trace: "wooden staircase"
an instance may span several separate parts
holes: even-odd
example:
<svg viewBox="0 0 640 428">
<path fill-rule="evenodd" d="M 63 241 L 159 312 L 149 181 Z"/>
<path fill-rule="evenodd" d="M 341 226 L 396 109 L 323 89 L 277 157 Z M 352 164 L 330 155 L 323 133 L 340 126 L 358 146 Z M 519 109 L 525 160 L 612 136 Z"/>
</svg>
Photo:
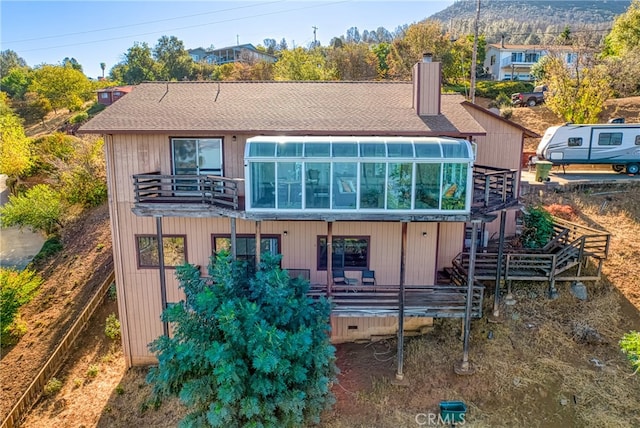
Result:
<svg viewBox="0 0 640 428">
<path fill-rule="evenodd" d="M 602 263 L 608 256 L 610 233 L 575 224 L 562 219 L 554 218 L 554 234 L 550 241 L 542 248 L 535 250 L 516 251 L 506 249 L 503 253 L 502 260 L 498 260 L 498 252 L 480 252 L 476 254 L 474 276 L 476 281 L 548 281 L 553 290 L 557 280 L 565 281 L 576 280 L 584 281 L 600 279 Z M 464 252 L 457 255 L 452 262 L 452 278 L 462 278 L 466 279 L 470 261 L 469 254 Z M 587 274 L 583 268 L 591 261 L 595 263 L 597 268 L 596 274 Z M 499 262 L 501 265 L 501 277 L 497 278 Z"/>
</svg>

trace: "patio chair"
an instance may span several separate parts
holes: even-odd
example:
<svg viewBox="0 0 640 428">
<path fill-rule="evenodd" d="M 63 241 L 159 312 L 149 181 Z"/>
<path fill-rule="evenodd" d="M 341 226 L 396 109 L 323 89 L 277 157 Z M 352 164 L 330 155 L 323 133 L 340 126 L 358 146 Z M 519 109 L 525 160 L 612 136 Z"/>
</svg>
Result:
<svg viewBox="0 0 640 428">
<path fill-rule="evenodd" d="M 370 270 L 364 270 L 362 273 L 362 285 L 374 286 L 376 285 L 375 272 L 376 271 Z"/>
<path fill-rule="evenodd" d="M 334 285 L 357 285 L 357 279 L 353 278 L 346 277 L 344 271 L 345 270 L 339 269 L 332 271 L 333 281 Z"/>
</svg>

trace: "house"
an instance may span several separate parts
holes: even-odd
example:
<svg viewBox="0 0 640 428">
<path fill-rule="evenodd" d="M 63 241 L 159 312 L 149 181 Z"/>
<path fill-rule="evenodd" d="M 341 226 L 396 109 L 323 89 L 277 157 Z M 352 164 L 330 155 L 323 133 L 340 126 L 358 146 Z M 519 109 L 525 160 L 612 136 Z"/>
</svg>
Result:
<svg viewBox="0 0 640 428">
<path fill-rule="evenodd" d="M 120 86 L 118 87 L 109 87 L 98 90 L 97 92 L 98 104 L 108 105 L 107 106 L 112 104 L 133 90 L 134 86 Z"/>
<path fill-rule="evenodd" d="M 195 62 L 205 62 L 209 64 L 215 64 L 219 65 L 236 62 L 258 62 L 262 61 L 272 63 L 278 61 L 275 56 L 259 50 L 251 44 L 240 45 L 225 47 L 217 49 L 205 49 L 200 47 L 195 49 L 189 49 L 188 52 Z"/>
<path fill-rule="evenodd" d="M 560 57 L 568 64 L 575 64 L 578 54 L 574 48 L 570 46 L 519 45 L 509 45 L 502 43 L 488 45 L 484 65 L 485 72 L 490 75 L 492 80 L 518 80 L 531 81 L 535 79 L 531 76 L 531 67 L 543 57 L 547 55 L 552 54 Z"/>
<path fill-rule="evenodd" d="M 156 361 L 146 345 L 170 329 L 159 318 L 164 306 L 184 299 L 172 269 L 184 261 L 201 266 L 203 276 L 211 254 L 229 248 L 236 257 L 256 263 L 264 251 L 282 254 L 282 267 L 308 278 L 314 293 L 333 296 L 332 341 L 337 342 L 368 338 L 373 335 L 394 334 L 401 320 L 405 330 L 430 325 L 434 317 L 471 317 L 466 310 L 466 296 L 472 296 L 471 315 L 481 315 L 483 287 L 456 275 L 469 288 L 441 283 L 439 274 L 451 267 L 453 258 L 463 250 L 466 237 L 514 230 L 523 139 L 537 134 L 466 101 L 460 94 L 441 94 L 441 64 L 428 59 L 415 65 L 413 82 L 153 82 L 140 84 L 129 96 L 92 118 L 80 132 L 104 135 L 117 292 L 127 366 L 151 364 Z M 399 291 L 408 295 L 402 307 L 405 317 L 399 316 Z M 368 277 L 375 271 L 375 285 L 364 285 L 363 276 Z M 334 281 L 334 272 L 343 273 L 350 281 Z"/>
</svg>

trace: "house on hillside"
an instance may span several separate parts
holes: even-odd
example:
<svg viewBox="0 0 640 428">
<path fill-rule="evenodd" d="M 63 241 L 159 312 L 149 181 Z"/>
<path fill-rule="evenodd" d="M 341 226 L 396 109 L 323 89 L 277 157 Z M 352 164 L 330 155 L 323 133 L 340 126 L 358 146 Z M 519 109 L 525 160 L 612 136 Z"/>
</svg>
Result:
<svg viewBox="0 0 640 428">
<path fill-rule="evenodd" d="M 465 317 L 466 284 L 470 286 L 474 317 L 481 315 L 483 288 L 459 277 L 447 286 L 442 273 L 450 270 L 453 258 L 464 249 L 465 239 L 475 247 L 480 240 L 470 238 L 514 232 L 523 138 L 537 135 L 454 94 L 441 94 L 441 64 L 428 59 L 415 65 L 413 82 L 151 82 L 138 85 L 135 91 L 85 124 L 80 132 L 104 135 L 118 302 L 127 366 L 155 363 L 146 345 L 170 329 L 159 318 L 164 306 L 184 299 L 172 269 L 185 261 L 200 266 L 204 276 L 210 256 L 223 248 L 254 266 L 265 251 L 282 254 L 282 267 L 311 281 L 313 293 L 333 296 L 332 341 L 337 342 L 369 338 L 373 335 L 394 334 L 401 319 L 406 330 L 430 324 L 434 317 Z M 399 290 L 407 289 L 407 299 L 402 306 L 405 317 L 399 318 Z"/>
<path fill-rule="evenodd" d="M 502 43 L 500 44 L 488 44 L 484 65 L 485 72 L 490 75 L 492 80 L 514 80 L 531 81 L 535 79 L 531 76 L 531 67 L 543 57 L 547 55 L 553 55 L 562 58 L 565 63 L 571 65 L 576 63 L 579 54 L 574 47 L 568 46 L 521 45 L 509 45 Z"/>
<path fill-rule="evenodd" d="M 134 86 L 120 86 L 116 87 L 109 87 L 101 89 L 97 91 L 97 97 L 98 103 L 108 106 L 112 104 L 133 90 Z"/>
<path fill-rule="evenodd" d="M 251 44 L 240 45 L 225 47 L 217 49 L 205 49 L 200 47 L 195 49 L 189 49 L 188 52 L 195 62 L 204 62 L 210 64 L 222 65 L 228 63 L 240 62 L 249 63 L 262 61 L 272 63 L 278 61 L 275 56 L 259 50 Z"/>
</svg>

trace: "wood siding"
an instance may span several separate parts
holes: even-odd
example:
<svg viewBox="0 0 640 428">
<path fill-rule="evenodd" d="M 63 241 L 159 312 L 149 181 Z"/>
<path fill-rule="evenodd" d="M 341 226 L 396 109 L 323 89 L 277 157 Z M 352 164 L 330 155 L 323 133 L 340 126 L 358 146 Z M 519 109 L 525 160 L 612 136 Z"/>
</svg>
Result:
<svg viewBox="0 0 640 428">
<path fill-rule="evenodd" d="M 464 223 L 439 223 L 438 227 L 437 258 L 437 270 L 441 270 L 446 267 L 451 267 L 453 258 L 463 250 L 464 230 Z"/>
<path fill-rule="evenodd" d="M 518 171 L 516 182 L 516 195 L 519 195 L 521 172 L 521 160 L 524 147 L 524 135 L 522 130 L 505 121 L 492 116 L 474 108 L 467 108 L 467 110 L 474 118 L 487 132 L 485 136 L 476 136 L 477 154 L 476 163 L 480 165 L 488 165 L 501 168 L 513 169 Z M 505 230 L 507 236 L 515 235 L 516 225 L 515 217 L 516 209 L 507 211 Z M 488 233 L 490 239 L 499 237 L 500 222 L 499 218 L 487 224 L 485 229 Z"/>
<path fill-rule="evenodd" d="M 107 178 L 110 191 L 109 197 L 118 301 L 123 334 L 123 344 L 127 366 L 152 364 L 157 361 L 148 349 L 149 343 L 164 333 L 161 318 L 160 270 L 156 268 L 138 268 L 135 237 L 140 234 L 157 235 L 156 219 L 152 217 L 139 217 L 131 213 L 134 201 L 132 179 L 133 174 L 156 171 L 171 173 L 170 146 L 170 135 L 119 135 L 105 137 L 105 149 L 107 156 Z M 431 223 L 409 223 L 407 230 L 407 285 L 435 284 L 436 259 L 450 261 L 461 249 L 463 224 Z M 377 283 L 383 285 L 397 285 L 400 281 L 400 265 L 402 224 L 398 222 L 374 222 L 340 221 L 333 223 L 333 236 L 368 236 L 370 240 L 369 255 L 369 268 L 375 270 Z M 320 221 L 261 221 L 260 226 L 261 235 L 280 235 L 283 268 L 309 269 L 311 283 L 327 284 L 327 272 L 317 270 L 318 236 L 326 236 L 328 223 Z M 204 276 L 212 251 L 212 234 L 230 234 L 230 219 L 223 217 L 200 218 L 164 217 L 161 221 L 163 235 L 185 235 L 187 262 L 200 266 Z M 357 322 L 358 337 L 374 334 L 394 334 L 398 326 L 395 317 L 366 317 L 355 321 L 335 320 L 335 339 L 341 341 L 354 335 L 350 322 Z M 245 137 L 236 136 L 236 143 L 227 134 L 223 143 L 225 176 L 243 178 L 242 164 Z M 183 300 L 183 294 L 179 288 L 174 269 L 166 268 L 167 303 Z M 238 234 L 255 234 L 257 225 L 255 221 L 237 219 L 236 230 Z M 351 271 L 347 274 L 360 280 L 360 271 Z M 419 322 L 427 326 L 431 321 L 427 319 Z M 439 241 L 445 250 L 435 248 Z"/>
</svg>

